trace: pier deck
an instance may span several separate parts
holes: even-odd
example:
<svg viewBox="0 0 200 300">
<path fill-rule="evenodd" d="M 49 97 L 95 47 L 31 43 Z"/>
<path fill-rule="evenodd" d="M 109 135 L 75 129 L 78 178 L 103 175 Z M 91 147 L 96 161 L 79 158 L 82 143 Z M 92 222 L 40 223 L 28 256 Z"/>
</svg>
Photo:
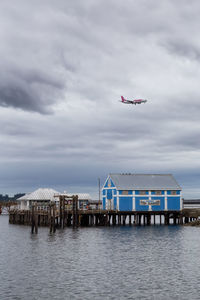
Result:
<svg viewBox="0 0 200 300">
<path fill-rule="evenodd" d="M 198 218 L 200 215 L 200 209 L 196 210 L 192 210 L 188 209 L 180 211 L 136 211 L 124 211 L 122 212 L 110 210 L 77 210 L 75 213 L 74 210 L 66 210 L 62 211 L 55 209 L 53 206 L 51 209 L 45 210 L 38 210 L 35 208 L 31 210 L 11 210 L 9 213 L 9 222 L 12 224 L 19 224 L 32 226 L 33 230 L 38 230 L 38 226 L 49 226 L 52 232 L 56 230 L 56 228 L 62 228 L 70 226 L 94 226 L 137 225 L 153 225 L 158 224 L 162 225 L 177 224 L 183 224 Z"/>
<path fill-rule="evenodd" d="M 81 226 L 95 226 L 138 225 L 150 225 L 163 224 L 167 225 L 172 224 L 184 224 L 199 218 L 200 214 L 200 209 L 184 209 L 180 211 L 119 211 L 113 210 L 91 209 L 78 209 L 78 196 L 59 195 L 59 207 L 57 207 L 55 202 L 50 203 L 43 209 L 37 206 L 37 203 L 33 204 L 30 210 L 10 210 L 9 215 L 9 222 L 12 224 L 17 224 L 30 225 L 32 228 L 32 232 L 38 233 L 38 226 L 49 226 L 51 232 L 55 232 L 57 228 L 62 228 L 70 226 L 76 227 Z"/>
</svg>

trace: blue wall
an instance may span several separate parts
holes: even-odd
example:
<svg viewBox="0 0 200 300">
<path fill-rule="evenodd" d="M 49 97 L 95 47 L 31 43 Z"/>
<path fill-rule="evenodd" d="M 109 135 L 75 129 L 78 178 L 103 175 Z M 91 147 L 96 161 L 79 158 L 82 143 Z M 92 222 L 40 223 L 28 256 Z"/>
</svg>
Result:
<svg viewBox="0 0 200 300">
<path fill-rule="evenodd" d="M 107 199 L 110 199 L 108 200 L 112 199 L 112 189 L 108 189 L 107 192 Z"/>
<path fill-rule="evenodd" d="M 114 207 L 113 207 L 115 211 L 117 208 L 117 197 L 114 197 Z"/>
<path fill-rule="evenodd" d="M 103 208 L 105 211 L 106 207 L 106 199 L 107 198 L 103 197 L 103 202 L 102 200 L 103 204 Z"/>
<path fill-rule="evenodd" d="M 150 206 L 152 207 L 152 211 L 160 211 L 165 209 L 165 198 L 163 197 L 151 197 L 152 200 L 160 200 L 160 205 L 154 205 Z"/>
<path fill-rule="evenodd" d="M 180 197 L 168 197 L 167 200 L 167 206 L 168 210 L 180 210 Z"/>
<path fill-rule="evenodd" d="M 132 211 L 132 197 L 119 197 L 119 210 L 122 211 Z"/>
<path fill-rule="evenodd" d="M 148 200 L 149 198 L 150 197 L 145 197 L 146 196 L 142 197 L 136 197 L 135 200 L 135 207 L 136 211 L 148 211 L 149 206 L 147 205 L 140 205 L 140 200 Z"/>
</svg>

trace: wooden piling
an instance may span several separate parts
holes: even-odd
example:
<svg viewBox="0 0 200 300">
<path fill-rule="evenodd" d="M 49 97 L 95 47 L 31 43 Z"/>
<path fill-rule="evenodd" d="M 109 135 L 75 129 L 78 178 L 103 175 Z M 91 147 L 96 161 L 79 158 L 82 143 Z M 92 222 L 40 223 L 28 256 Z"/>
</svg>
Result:
<svg viewBox="0 0 200 300">
<path fill-rule="evenodd" d="M 131 226 L 132 225 L 131 220 L 131 215 L 129 215 L 129 226 Z"/>
<path fill-rule="evenodd" d="M 32 206 L 32 210 L 31 225 L 31 231 L 33 235 L 34 231 L 37 235 L 38 231 L 38 217 L 37 210 L 37 206 L 38 205 L 34 204 Z"/>
</svg>

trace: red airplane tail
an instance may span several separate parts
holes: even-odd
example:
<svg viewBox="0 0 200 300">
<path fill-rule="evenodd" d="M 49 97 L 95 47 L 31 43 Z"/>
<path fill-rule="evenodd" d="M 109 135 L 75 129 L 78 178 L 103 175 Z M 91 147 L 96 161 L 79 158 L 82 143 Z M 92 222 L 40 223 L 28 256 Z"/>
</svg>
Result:
<svg viewBox="0 0 200 300">
<path fill-rule="evenodd" d="M 123 96 L 121 96 L 122 102 L 124 102 L 124 100 L 125 100 Z"/>
</svg>

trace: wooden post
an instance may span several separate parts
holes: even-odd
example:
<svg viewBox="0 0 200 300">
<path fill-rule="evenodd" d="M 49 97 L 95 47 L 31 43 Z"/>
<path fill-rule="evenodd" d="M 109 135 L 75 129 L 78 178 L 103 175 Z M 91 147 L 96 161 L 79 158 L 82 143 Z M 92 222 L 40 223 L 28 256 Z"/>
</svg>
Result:
<svg viewBox="0 0 200 300">
<path fill-rule="evenodd" d="M 137 225 L 138 223 L 138 216 L 137 212 L 134 216 L 134 224 Z"/>
<path fill-rule="evenodd" d="M 143 224 L 145 227 L 146 223 L 146 215 L 144 213 L 143 218 Z"/>
<path fill-rule="evenodd" d="M 34 204 L 32 206 L 32 219 L 31 221 L 32 225 L 32 229 L 31 231 L 33 235 L 34 231 L 35 230 L 36 235 L 38 232 L 38 217 L 37 210 L 37 206 L 38 205 Z"/>
<path fill-rule="evenodd" d="M 113 225 L 116 225 L 116 214 L 113 214 Z"/>
<path fill-rule="evenodd" d="M 65 196 L 63 196 L 62 203 L 62 227 L 64 230 L 65 224 Z"/>
<path fill-rule="evenodd" d="M 147 225 L 151 225 L 151 215 L 149 213 L 147 216 Z"/>
<path fill-rule="evenodd" d="M 55 213 L 56 205 L 54 202 L 53 207 L 53 233 L 57 232 L 56 231 L 55 220 Z"/>
<path fill-rule="evenodd" d="M 96 213 L 95 218 L 95 224 L 97 227 L 99 222 L 98 221 L 98 215 Z"/>
<path fill-rule="evenodd" d="M 34 233 L 35 223 L 34 210 L 34 204 L 32 204 L 32 211 L 31 220 L 31 224 L 32 230 L 31 228 L 32 235 Z"/>
<path fill-rule="evenodd" d="M 118 224 L 121 225 L 121 216 L 122 215 L 118 214 Z"/>
<path fill-rule="evenodd" d="M 138 225 L 139 221 L 139 217 L 137 213 L 135 216 L 135 225 Z"/>
<path fill-rule="evenodd" d="M 126 215 L 123 215 L 123 226 L 125 226 L 126 222 L 125 224 L 126 220 Z"/>
<path fill-rule="evenodd" d="M 174 214 L 174 225 L 176 225 L 176 214 Z"/>
<path fill-rule="evenodd" d="M 129 226 L 131 226 L 132 225 L 131 220 L 131 213 L 129 216 Z"/>
<path fill-rule="evenodd" d="M 111 219 L 111 215 L 109 213 L 108 225 L 110 226 Z"/>
<path fill-rule="evenodd" d="M 78 196 L 73 196 L 72 205 L 72 213 L 73 223 L 73 227 L 77 227 L 78 225 Z M 88 222 L 89 224 L 89 219 Z"/>
<path fill-rule="evenodd" d="M 37 205 L 36 203 L 35 210 L 35 232 L 37 235 L 38 231 L 38 216 Z"/>
<path fill-rule="evenodd" d="M 139 226 L 141 226 L 141 215 L 140 214 L 138 215 L 139 219 Z"/>
<path fill-rule="evenodd" d="M 61 229 L 62 226 L 62 198 L 63 200 L 62 196 L 59 196 L 59 210 L 60 224 L 59 223 Z"/>
<path fill-rule="evenodd" d="M 50 202 L 49 207 L 49 223 L 50 229 L 50 233 L 52 233 L 52 226 L 53 228 L 52 223 L 52 205 Z"/>
</svg>

